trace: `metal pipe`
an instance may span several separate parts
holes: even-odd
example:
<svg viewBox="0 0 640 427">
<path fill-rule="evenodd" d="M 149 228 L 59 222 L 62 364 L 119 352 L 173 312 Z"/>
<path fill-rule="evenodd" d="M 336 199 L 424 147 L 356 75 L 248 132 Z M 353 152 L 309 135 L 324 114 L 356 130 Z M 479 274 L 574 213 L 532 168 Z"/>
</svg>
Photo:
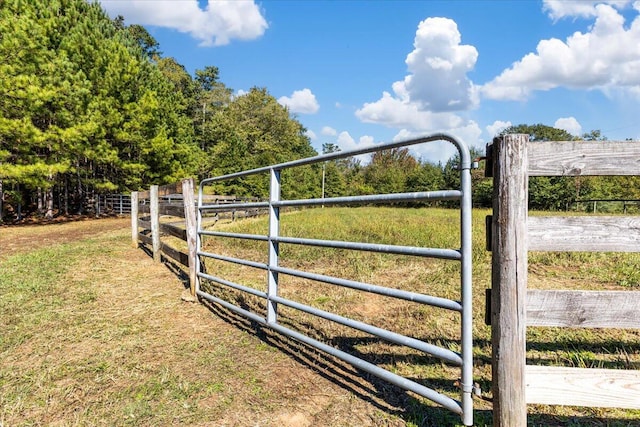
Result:
<svg viewBox="0 0 640 427">
<path fill-rule="evenodd" d="M 253 288 L 248 287 L 214 276 L 204 273 L 198 273 L 198 277 L 205 278 L 212 281 L 222 285 L 230 287 L 237 290 L 245 292 L 252 295 L 266 299 L 267 295 L 265 292 L 257 290 Z"/>
<path fill-rule="evenodd" d="M 403 389 L 414 392 L 426 398 L 435 402 L 449 410 L 458 414 L 462 414 L 462 410 L 459 402 L 420 384 L 400 376 L 361 359 L 311 338 L 278 324 L 273 324 L 269 323 L 268 326 L 278 332 L 316 348 L 324 352 L 334 356 L 352 365 L 357 368 L 380 378 Z"/>
<path fill-rule="evenodd" d="M 278 238 L 280 230 L 280 208 L 275 205 L 280 201 L 281 185 L 280 178 L 280 171 L 275 169 L 270 169 L 270 188 L 269 211 L 268 268 L 267 279 L 268 290 L 267 291 L 268 295 L 267 302 L 267 319 L 269 323 L 277 321 L 277 305 L 272 298 L 278 294 L 278 272 L 272 269 L 272 267 L 277 267 L 279 259 L 279 243 Z"/>
<path fill-rule="evenodd" d="M 458 312 L 462 312 L 462 304 L 456 301 L 438 297 L 407 291 L 391 288 L 329 276 L 286 268 L 280 267 L 272 268 L 280 273 L 307 279 L 359 290 L 395 298 L 414 302 Z"/>
<path fill-rule="evenodd" d="M 231 257 L 200 251 L 198 251 L 197 255 L 209 258 L 218 260 L 256 268 L 264 270 L 268 270 L 268 264 L 262 263 Z"/>
<path fill-rule="evenodd" d="M 461 256 L 459 251 L 451 249 L 427 248 L 381 244 L 376 244 L 355 242 L 335 241 L 303 238 L 283 237 L 272 238 L 279 243 L 284 243 L 313 246 L 325 247 L 337 249 L 347 249 L 383 253 L 394 254 L 418 256 L 441 259 L 459 260 Z"/>
<path fill-rule="evenodd" d="M 220 232 L 203 230 L 198 233 L 202 235 L 220 237 L 224 237 L 251 240 L 268 241 L 268 236 L 260 235 L 247 234 L 224 232 Z"/>
<path fill-rule="evenodd" d="M 469 151 L 466 145 L 450 135 L 445 133 L 437 133 L 428 136 L 407 140 L 382 144 L 360 149 L 341 151 L 306 158 L 240 172 L 225 175 L 206 179 L 201 182 L 201 186 L 211 183 L 240 177 L 269 172 L 271 169 L 280 170 L 293 167 L 307 165 L 332 160 L 372 153 L 377 151 L 386 150 L 436 141 L 447 141 L 453 144 L 459 151 L 461 158 L 461 168 L 470 168 L 471 164 Z"/>
<path fill-rule="evenodd" d="M 286 306 L 344 325 L 381 338 L 393 343 L 406 346 L 423 352 L 441 359 L 458 366 L 462 365 L 462 359 L 459 354 L 447 349 L 440 347 L 384 329 L 322 310 L 281 297 L 271 297 L 277 302 Z"/>
<path fill-rule="evenodd" d="M 225 301 L 221 299 L 207 293 L 199 290 L 197 291 L 197 295 L 211 302 L 217 303 L 226 308 L 236 313 L 244 316 L 248 318 L 253 321 L 262 325 L 267 325 L 266 319 L 254 313 L 236 306 Z"/>
<path fill-rule="evenodd" d="M 431 201 L 452 200 L 459 200 L 461 196 L 461 192 L 457 190 L 445 190 L 441 191 L 401 193 L 396 193 L 373 195 L 355 196 L 313 199 L 288 200 L 278 202 L 277 205 L 281 207 L 298 206 L 331 205 L 350 204 L 385 203 L 400 202 L 411 202 L 433 200 Z"/>
</svg>

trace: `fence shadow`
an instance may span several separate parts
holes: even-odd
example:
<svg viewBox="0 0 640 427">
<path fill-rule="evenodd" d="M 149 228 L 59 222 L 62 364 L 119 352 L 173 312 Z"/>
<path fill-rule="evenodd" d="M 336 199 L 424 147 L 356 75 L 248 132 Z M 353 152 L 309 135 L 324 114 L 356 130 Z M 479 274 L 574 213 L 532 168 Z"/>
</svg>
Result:
<svg viewBox="0 0 640 427">
<path fill-rule="evenodd" d="M 459 416 L 443 408 L 432 406 L 422 400 L 418 399 L 403 389 L 356 368 L 341 360 L 281 334 L 218 305 L 202 299 L 201 303 L 215 315 L 229 324 L 255 336 L 265 343 L 277 349 L 292 359 L 362 400 L 391 415 L 397 416 L 419 427 L 451 427 L 461 425 Z M 440 390 L 446 389 L 451 390 L 455 388 L 452 382 L 437 378 L 422 378 L 414 380 Z M 358 357 L 362 355 L 350 348 L 356 340 L 361 343 L 362 338 L 336 337 L 332 341 L 342 344 L 336 346 L 339 350 L 351 352 Z M 476 417 L 489 420 L 490 411 L 476 411 Z"/>
</svg>

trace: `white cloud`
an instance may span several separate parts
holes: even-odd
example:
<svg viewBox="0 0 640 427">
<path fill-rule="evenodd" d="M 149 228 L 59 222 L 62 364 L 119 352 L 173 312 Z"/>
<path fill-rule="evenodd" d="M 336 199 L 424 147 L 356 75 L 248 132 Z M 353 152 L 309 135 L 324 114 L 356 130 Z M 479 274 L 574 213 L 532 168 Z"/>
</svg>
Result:
<svg viewBox="0 0 640 427">
<path fill-rule="evenodd" d="M 414 50 L 407 55 L 406 62 L 409 73 L 403 80 L 397 81 L 392 84 L 393 93 L 385 91 L 379 100 L 365 104 L 354 113 L 362 122 L 382 124 L 394 128 L 402 129 L 401 134 L 422 135 L 428 132 L 447 132 L 455 134 L 478 126 L 474 122 L 468 121 L 452 112 L 470 110 L 478 105 L 478 97 L 476 88 L 466 75 L 474 68 L 479 53 L 473 46 L 461 44 L 461 36 L 456 24 L 453 20 L 445 18 L 427 18 L 419 24 L 414 41 Z M 467 136 L 475 135 L 479 136 L 481 132 L 467 132 Z"/>
<path fill-rule="evenodd" d="M 560 129 L 564 130 L 575 136 L 578 136 L 582 134 L 582 127 L 578 121 L 573 117 L 566 118 L 560 118 L 554 123 L 554 127 Z"/>
<path fill-rule="evenodd" d="M 383 124 L 390 127 L 401 128 L 407 128 L 424 131 L 438 129 L 446 129 L 458 126 L 462 123 L 462 118 L 452 113 L 435 113 L 421 109 L 419 104 L 405 101 L 392 96 L 390 93 L 384 91 L 382 99 L 372 103 L 365 103 L 362 108 L 356 111 L 356 115 L 362 122 Z"/>
<path fill-rule="evenodd" d="M 125 23 L 164 27 L 188 34 L 200 41 L 203 46 L 219 46 L 229 44 L 231 40 L 251 40 L 261 37 L 269 26 L 258 6 L 252 1 L 237 1 L 209 0 L 205 10 L 201 9 L 197 0 L 166 1 L 160 0 L 100 0 L 102 7 L 113 17 L 119 15 L 125 16 Z"/>
<path fill-rule="evenodd" d="M 328 126 L 324 126 L 321 131 L 322 136 L 323 135 L 330 136 L 335 136 L 337 135 L 337 131 L 333 128 Z"/>
<path fill-rule="evenodd" d="M 414 50 L 409 53 L 405 61 L 410 73 L 401 81 L 396 81 L 392 86 L 394 96 L 385 91 L 381 99 L 372 103 L 367 103 L 355 113 L 363 122 L 379 123 L 394 127 L 405 127 L 423 129 L 438 127 L 444 122 L 459 119 L 458 117 L 439 113 L 466 110 L 477 106 L 478 99 L 475 88 L 466 75 L 475 65 L 478 54 L 474 46 L 460 44 L 461 36 L 454 21 L 446 18 L 427 18 L 419 24 L 414 41 Z"/>
<path fill-rule="evenodd" d="M 410 74 L 401 82 L 403 87 L 393 90 L 397 92 L 406 93 L 412 102 L 418 103 L 422 108 L 431 111 L 460 111 L 474 107 L 477 103 L 472 84 L 466 74 L 474 68 L 478 55 L 476 48 L 470 45 L 461 45 L 461 35 L 454 20 L 444 18 L 427 18 L 419 24 L 414 41 L 414 50 L 407 56 L 406 61 Z"/>
<path fill-rule="evenodd" d="M 291 112 L 305 114 L 315 114 L 319 109 L 319 105 L 314 94 L 307 88 L 303 88 L 305 89 L 294 91 L 291 97 L 282 96 L 278 100 L 278 102 L 283 105 L 288 107 Z"/>
<path fill-rule="evenodd" d="M 305 135 L 311 140 L 316 140 L 317 138 L 317 137 L 316 133 L 311 130 L 307 129 L 305 132 Z"/>
<path fill-rule="evenodd" d="M 409 147 L 411 151 L 417 158 L 434 163 L 445 163 L 458 152 L 454 145 L 446 141 L 435 141 L 433 142 L 416 145 Z M 484 150 L 483 142 L 479 139 L 482 131 L 476 122 L 471 121 L 459 127 L 447 130 L 450 135 L 466 144 L 471 148 L 474 147 L 482 151 Z M 425 132 L 419 132 L 406 129 L 402 129 L 394 136 L 393 141 L 399 141 L 413 139 L 420 137 L 425 136 Z"/>
<path fill-rule="evenodd" d="M 543 0 L 543 10 L 547 12 L 550 18 L 556 20 L 568 17 L 581 17 L 585 18 L 597 16 L 596 5 L 601 4 L 608 4 L 619 9 L 621 9 L 632 3 L 632 0 L 581 0 L 577 1 L 557 0 Z"/>
<path fill-rule="evenodd" d="M 504 122 L 505 121 L 496 120 L 492 125 L 486 126 L 486 130 L 490 138 L 492 138 L 500 134 L 500 132 L 509 127 L 512 126 L 512 122 L 508 121 Z"/>
<path fill-rule="evenodd" d="M 360 137 L 357 142 L 347 131 L 341 131 L 337 138 L 336 143 L 340 148 L 343 152 L 359 149 L 367 148 L 376 145 L 374 138 L 371 136 L 365 135 Z M 371 156 L 370 154 L 363 154 L 365 155 L 356 156 L 355 159 L 359 161 L 363 164 L 369 163 Z"/>
<path fill-rule="evenodd" d="M 606 93 L 616 90 L 628 91 L 632 93 L 640 88 L 640 17 L 636 16 L 631 25 L 625 28 L 625 18 L 612 6 L 605 4 L 594 5 L 590 2 L 581 2 L 582 7 L 587 3 L 594 9 L 595 21 L 587 33 L 576 32 L 564 41 L 554 38 L 540 41 L 536 49 L 536 53 L 529 53 L 491 81 L 480 88 L 481 93 L 487 98 L 499 100 L 525 100 L 534 90 L 549 90 L 561 86 L 576 89 L 599 89 Z M 557 12 L 554 16 L 569 12 Z M 577 8 L 573 13 L 578 14 Z M 640 10 L 636 2 L 635 7 Z"/>
<path fill-rule="evenodd" d="M 338 135 L 336 143 L 341 149 L 343 151 L 347 151 L 364 148 L 370 147 L 375 145 L 373 136 L 361 136 L 357 142 L 347 131 L 343 131 Z"/>
</svg>

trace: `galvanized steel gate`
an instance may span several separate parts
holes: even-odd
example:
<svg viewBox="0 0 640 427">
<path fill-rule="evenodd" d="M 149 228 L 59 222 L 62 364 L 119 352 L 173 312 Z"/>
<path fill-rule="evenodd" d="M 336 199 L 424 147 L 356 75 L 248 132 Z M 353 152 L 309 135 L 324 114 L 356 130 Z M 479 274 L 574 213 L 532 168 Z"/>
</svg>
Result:
<svg viewBox="0 0 640 427">
<path fill-rule="evenodd" d="M 197 222 L 198 283 L 196 292 L 199 297 L 220 305 L 282 334 L 323 351 L 406 390 L 414 392 L 460 415 L 464 424 L 468 426 L 473 425 L 472 332 L 472 275 L 471 208 L 471 162 L 468 146 L 447 134 L 436 134 L 426 137 L 344 152 L 337 152 L 203 180 L 199 187 Z M 282 200 L 281 195 L 281 172 L 286 169 L 435 141 L 447 141 L 456 147 L 460 156 L 460 189 L 451 190 L 296 200 Z M 299 207 L 372 204 L 372 203 L 456 200 L 460 202 L 460 247 L 452 249 L 432 248 L 286 237 L 280 235 L 280 209 L 284 207 Z M 460 313 L 461 319 L 461 352 L 457 352 L 281 297 L 278 292 L 278 275 L 287 275 L 415 302 Z M 293 269 L 279 266 L 279 247 L 281 243 L 384 253 L 453 260 L 461 262 L 460 293 L 459 301 Z M 461 389 L 460 401 L 443 394 L 284 326 L 278 322 L 277 308 L 279 304 L 371 334 L 393 343 L 406 346 L 436 357 L 461 369 L 460 379 Z M 230 204 L 205 204 L 204 190 L 205 186 L 258 174 L 270 174 L 270 201 Z M 241 234 L 206 230 L 203 226 L 203 218 L 207 214 L 232 210 L 269 209 L 269 235 Z M 242 239 L 268 242 L 267 262 L 263 263 L 206 252 L 203 248 L 203 239 L 211 237 Z M 206 258 L 267 271 L 266 290 L 260 290 L 218 277 L 199 268 Z M 266 304 L 266 318 L 201 290 L 200 279 L 263 298 Z"/>
</svg>

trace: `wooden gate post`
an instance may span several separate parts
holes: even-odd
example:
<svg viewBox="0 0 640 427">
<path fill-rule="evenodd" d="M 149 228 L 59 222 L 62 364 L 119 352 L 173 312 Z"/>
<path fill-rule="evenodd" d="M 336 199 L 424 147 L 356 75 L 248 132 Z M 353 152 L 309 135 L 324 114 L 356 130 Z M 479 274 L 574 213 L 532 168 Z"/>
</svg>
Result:
<svg viewBox="0 0 640 427">
<path fill-rule="evenodd" d="M 528 135 L 516 134 L 495 138 L 493 146 L 493 174 L 494 180 L 492 234 L 492 289 L 491 296 L 493 425 L 497 427 L 527 426 L 527 412 L 525 396 L 526 314 L 525 310 L 527 282 L 527 249 L 528 184 L 527 151 Z"/>
<path fill-rule="evenodd" d="M 131 192 L 131 228 L 132 246 L 138 247 L 138 192 Z"/>
<path fill-rule="evenodd" d="M 150 188 L 150 215 L 153 258 L 155 262 L 161 262 L 161 246 L 159 224 L 159 189 L 158 185 L 152 185 Z"/>
<path fill-rule="evenodd" d="M 189 277 L 190 279 L 190 291 L 192 296 L 196 295 L 197 284 L 198 276 L 197 278 L 196 263 L 198 262 L 196 242 L 197 236 L 197 229 L 195 205 L 194 192 L 194 180 L 192 178 L 182 180 L 182 191 L 184 206 L 184 211 L 186 226 L 188 250 Z"/>
</svg>

